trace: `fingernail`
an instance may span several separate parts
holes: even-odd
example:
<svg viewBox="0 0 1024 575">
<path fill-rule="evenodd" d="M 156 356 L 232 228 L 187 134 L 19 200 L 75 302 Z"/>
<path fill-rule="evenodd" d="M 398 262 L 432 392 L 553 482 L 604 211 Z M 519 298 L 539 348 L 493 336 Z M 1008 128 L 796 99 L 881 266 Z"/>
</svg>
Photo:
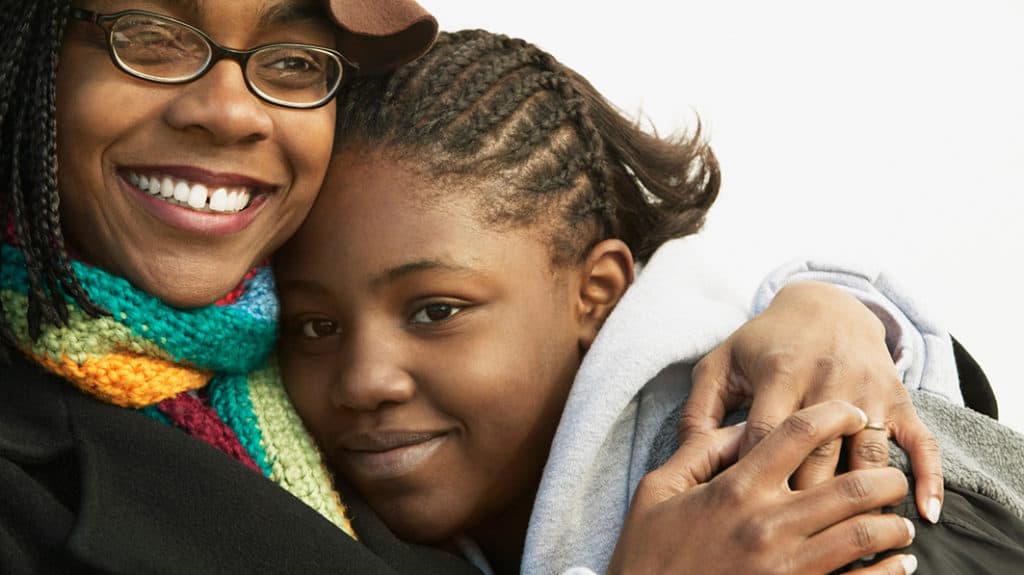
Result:
<svg viewBox="0 0 1024 575">
<path fill-rule="evenodd" d="M 914 555 L 904 555 L 900 558 L 900 562 L 903 567 L 905 574 L 909 575 L 917 571 L 918 565 L 918 561 Z"/>
<path fill-rule="evenodd" d="M 929 500 L 927 508 L 927 518 L 932 524 L 937 524 L 941 513 L 941 504 L 938 498 L 933 497 Z"/>
<path fill-rule="evenodd" d="M 738 423 L 734 424 L 734 427 L 742 427 L 746 425 L 747 423 L 747 421 L 745 420 Z"/>
<path fill-rule="evenodd" d="M 916 530 L 914 525 L 908 518 L 903 518 L 907 528 L 909 535 L 910 540 L 913 541 L 916 535 Z"/>
<path fill-rule="evenodd" d="M 859 408 L 855 407 L 857 410 L 860 417 L 862 426 L 866 425 L 868 422 L 868 418 L 865 412 Z"/>
</svg>

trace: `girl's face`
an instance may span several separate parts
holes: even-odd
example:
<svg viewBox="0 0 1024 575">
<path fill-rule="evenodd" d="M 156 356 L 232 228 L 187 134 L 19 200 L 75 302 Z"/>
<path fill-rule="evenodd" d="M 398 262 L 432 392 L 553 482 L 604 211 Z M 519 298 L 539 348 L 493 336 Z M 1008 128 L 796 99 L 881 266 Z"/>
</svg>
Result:
<svg viewBox="0 0 1024 575">
<path fill-rule="evenodd" d="M 335 157 L 323 192 L 305 225 L 274 259 L 282 305 L 280 362 L 288 389 L 298 411 L 323 448 L 330 464 L 359 490 L 399 537 L 433 543 L 469 529 L 478 539 L 501 538 L 502 528 L 524 530 L 552 437 L 581 357 L 581 323 L 574 295 L 580 287 L 574 267 L 553 268 L 549 247 L 528 230 L 494 231 L 476 219 L 471 195 L 409 172 L 401 164 L 347 153 Z"/>
<path fill-rule="evenodd" d="M 59 183 L 64 230 L 73 254 L 119 275 L 171 305 L 190 307 L 208 304 L 232 289 L 248 270 L 281 244 L 299 225 L 314 201 L 330 156 L 335 118 L 335 104 L 312 110 L 285 109 L 260 100 L 247 89 L 238 63 L 223 59 L 198 81 L 179 85 L 158 84 L 134 78 L 116 68 L 107 53 L 103 31 L 93 24 L 71 19 L 63 44 L 57 86 Z M 223 46 L 244 49 L 267 43 L 296 42 L 334 47 L 334 29 L 317 0 L 194 0 L 96 0 L 83 2 L 80 7 L 104 14 L 137 8 L 175 17 L 195 25 Z M 141 190 L 137 177 L 192 196 L 192 203 Z M 204 187 L 211 199 L 220 188 L 233 203 L 225 213 L 197 200 Z"/>
</svg>

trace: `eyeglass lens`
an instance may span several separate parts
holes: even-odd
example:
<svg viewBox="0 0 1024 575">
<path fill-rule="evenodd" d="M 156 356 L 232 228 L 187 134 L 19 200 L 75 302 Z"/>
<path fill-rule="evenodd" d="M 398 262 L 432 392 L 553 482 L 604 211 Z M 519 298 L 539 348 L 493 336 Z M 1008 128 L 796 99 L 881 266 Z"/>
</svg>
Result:
<svg viewBox="0 0 1024 575">
<path fill-rule="evenodd" d="M 183 82 L 202 74 L 213 57 L 213 49 L 204 37 L 191 28 L 155 16 L 140 14 L 128 14 L 117 19 L 110 28 L 112 49 L 120 64 L 131 72 L 148 79 L 167 82 Z M 339 82 L 342 71 L 340 62 L 330 53 L 313 47 L 282 44 L 269 46 L 253 52 L 246 64 L 245 77 L 253 89 L 269 100 L 290 104 L 305 105 L 317 103 L 326 98 Z"/>
</svg>

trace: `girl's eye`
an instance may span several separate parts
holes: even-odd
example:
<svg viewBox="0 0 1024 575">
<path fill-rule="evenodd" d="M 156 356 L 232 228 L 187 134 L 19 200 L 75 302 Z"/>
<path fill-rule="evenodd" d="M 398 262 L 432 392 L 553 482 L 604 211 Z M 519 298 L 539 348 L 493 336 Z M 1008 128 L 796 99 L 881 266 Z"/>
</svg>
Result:
<svg viewBox="0 0 1024 575">
<path fill-rule="evenodd" d="M 460 312 L 462 308 L 451 304 L 441 303 L 429 304 L 418 310 L 412 317 L 411 322 L 415 324 L 427 324 L 445 321 Z"/>
<path fill-rule="evenodd" d="M 324 319 L 316 319 L 303 322 L 300 327 L 303 337 L 310 339 L 317 339 L 330 336 L 335 335 L 339 332 L 339 327 L 337 323 L 333 321 Z"/>
</svg>

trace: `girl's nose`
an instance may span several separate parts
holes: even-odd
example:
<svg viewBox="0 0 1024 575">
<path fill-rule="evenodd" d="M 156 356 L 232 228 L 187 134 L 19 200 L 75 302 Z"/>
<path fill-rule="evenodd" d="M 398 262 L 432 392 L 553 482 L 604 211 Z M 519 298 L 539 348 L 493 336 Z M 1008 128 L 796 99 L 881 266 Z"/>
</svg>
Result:
<svg viewBox="0 0 1024 575">
<path fill-rule="evenodd" d="M 371 411 L 388 404 L 396 404 L 406 402 L 414 396 L 416 387 L 413 377 L 399 365 L 398 357 L 401 353 L 394 346 L 378 341 L 356 345 L 331 389 L 330 400 L 334 407 L 363 411 Z"/>
<path fill-rule="evenodd" d="M 226 59 L 218 63 L 201 78 L 191 83 L 179 87 L 181 93 L 172 102 L 165 112 L 165 121 L 174 129 L 206 133 L 218 145 L 259 142 L 271 137 L 274 124 L 268 112 L 270 104 L 265 103 L 249 91 L 238 63 Z"/>
</svg>

